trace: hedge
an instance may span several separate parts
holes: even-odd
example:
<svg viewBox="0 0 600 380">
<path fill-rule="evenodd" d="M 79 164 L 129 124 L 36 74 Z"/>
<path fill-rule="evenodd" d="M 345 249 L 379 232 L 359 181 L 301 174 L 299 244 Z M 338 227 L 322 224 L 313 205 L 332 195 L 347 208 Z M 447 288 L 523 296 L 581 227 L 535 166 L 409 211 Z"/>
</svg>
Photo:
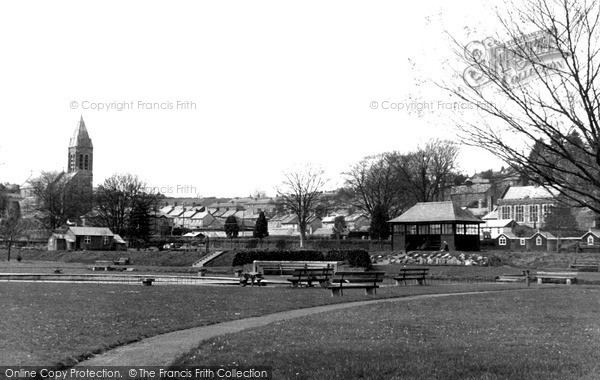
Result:
<svg viewBox="0 0 600 380">
<path fill-rule="evenodd" d="M 352 266 L 357 266 L 369 268 L 372 264 L 367 250 L 358 250 L 333 250 L 327 251 L 324 255 L 321 251 L 311 250 L 252 250 L 238 251 L 235 255 L 232 264 L 234 267 L 252 263 L 256 260 L 265 261 L 346 261 Z"/>
</svg>

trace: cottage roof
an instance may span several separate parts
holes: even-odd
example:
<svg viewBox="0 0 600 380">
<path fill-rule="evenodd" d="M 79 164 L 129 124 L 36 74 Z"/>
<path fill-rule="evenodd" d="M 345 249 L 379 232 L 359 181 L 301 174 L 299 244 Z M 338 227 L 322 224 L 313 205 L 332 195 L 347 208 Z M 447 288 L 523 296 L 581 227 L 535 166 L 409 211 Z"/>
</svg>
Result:
<svg viewBox="0 0 600 380">
<path fill-rule="evenodd" d="M 116 234 L 114 234 L 113 238 L 116 243 L 121 244 L 126 244 L 126 243 L 122 238 L 120 235 Z"/>
<path fill-rule="evenodd" d="M 522 237 L 518 237 L 515 233 L 511 232 L 504 232 L 500 234 L 499 234 L 497 238 L 501 237 L 499 236 L 504 236 L 510 239 L 519 239 Z"/>
<path fill-rule="evenodd" d="M 90 227 L 84 226 L 86 227 L 68 227 L 76 236 L 115 236 L 110 229 L 105 227 Z"/>
<path fill-rule="evenodd" d="M 467 211 L 450 201 L 446 201 L 442 202 L 420 202 L 398 217 L 389 221 L 391 223 L 410 223 L 433 222 L 460 222 L 483 223 L 484 222 Z"/>
<path fill-rule="evenodd" d="M 474 183 L 470 185 L 466 184 L 465 185 L 453 186 L 451 190 L 451 195 L 460 194 L 483 194 L 487 192 L 492 186 L 491 184 L 487 183 Z"/>
</svg>

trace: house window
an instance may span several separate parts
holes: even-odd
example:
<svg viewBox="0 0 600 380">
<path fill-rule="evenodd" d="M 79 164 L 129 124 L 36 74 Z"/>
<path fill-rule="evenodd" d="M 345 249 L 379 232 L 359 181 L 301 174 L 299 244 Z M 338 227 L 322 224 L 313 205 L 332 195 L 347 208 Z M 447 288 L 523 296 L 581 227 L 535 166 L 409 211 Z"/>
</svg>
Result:
<svg viewBox="0 0 600 380">
<path fill-rule="evenodd" d="M 84 165 L 84 169 L 87 170 L 88 168 L 88 155 L 85 155 Z"/>
<path fill-rule="evenodd" d="M 429 225 L 422 225 L 418 226 L 419 235 L 428 235 L 430 232 Z"/>
<path fill-rule="evenodd" d="M 523 238 L 520 239 L 520 244 L 521 246 L 525 246 L 526 244 L 526 240 Z"/>
<path fill-rule="evenodd" d="M 456 227 L 456 234 L 459 235 L 464 235 L 465 233 L 465 225 L 463 224 L 457 224 Z"/>
<path fill-rule="evenodd" d="M 85 236 L 84 241 L 85 244 L 87 245 L 91 244 L 91 236 Z"/>
<path fill-rule="evenodd" d="M 517 206 L 515 206 L 515 221 L 518 222 L 523 222 L 524 220 L 523 209 L 525 208 L 521 205 Z"/>
<path fill-rule="evenodd" d="M 506 237 L 504 236 L 500 236 L 498 241 L 500 246 L 505 246 L 507 242 Z"/>
<path fill-rule="evenodd" d="M 407 228 L 407 234 L 414 235 L 418 234 L 417 233 L 417 226 L 415 225 L 408 225 Z"/>
<path fill-rule="evenodd" d="M 103 239 L 103 245 L 107 245 L 109 244 L 109 240 L 108 236 L 104 236 Z"/>
<path fill-rule="evenodd" d="M 441 225 L 439 224 L 434 224 L 430 225 L 430 234 L 435 235 L 437 235 L 441 234 Z"/>
<path fill-rule="evenodd" d="M 538 205 L 530 205 L 529 208 L 529 216 L 530 222 L 538 222 L 538 214 L 539 210 Z"/>
<path fill-rule="evenodd" d="M 536 239 L 536 244 L 537 246 L 541 246 L 542 244 L 542 239 L 539 235 Z"/>
<path fill-rule="evenodd" d="M 83 169 L 83 156 L 81 153 L 79 156 L 79 169 Z"/>
<path fill-rule="evenodd" d="M 589 235 L 587 239 L 587 245 L 594 245 L 594 237 L 591 235 Z"/>
<path fill-rule="evenodd" d="M 510 206 L 501 206 L 500 211 L 500 219 L 511 219 L 510 211 Z"/>
</svg>

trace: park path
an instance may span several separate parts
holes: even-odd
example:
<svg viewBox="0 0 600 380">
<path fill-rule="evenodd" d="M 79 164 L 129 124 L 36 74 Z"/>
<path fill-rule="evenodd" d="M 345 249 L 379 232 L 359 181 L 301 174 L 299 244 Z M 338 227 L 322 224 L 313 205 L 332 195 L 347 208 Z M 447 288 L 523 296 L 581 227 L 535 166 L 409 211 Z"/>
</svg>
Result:
<svg viewBox="0 0 600 380">
<path fill-rule="evenodd" d="M 177 358 L 197 347 L 202 342 L 211 338 L 263 326 L 276 322 L 298 318 L 325 312 L 388 302 L 406 302 L 416 300 L 497 292 L 498 290 L 490 291 L 432 294 L 411 296 L 333 304 L 287 311 L 220 323 L 167 333 L 144 339 L 138 342 L 118 347 L 80 362 L 77 366 L 168 366 Z M 509 289 L 512 291 L 525 289 Z"/>
</svg>

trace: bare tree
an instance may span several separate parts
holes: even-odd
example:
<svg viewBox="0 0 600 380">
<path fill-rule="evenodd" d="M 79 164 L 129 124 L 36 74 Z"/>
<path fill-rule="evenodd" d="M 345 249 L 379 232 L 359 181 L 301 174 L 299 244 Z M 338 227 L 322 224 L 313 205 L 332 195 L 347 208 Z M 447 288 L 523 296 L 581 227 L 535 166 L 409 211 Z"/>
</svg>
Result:
<svg viewBox="0 0 600 380">
<path fill-rule="evenodd" d="M 445 200 L 446 192 L 453 184 L 453 180 L 456 175 L 457 169 L 457 160 L 459 149 L 457 145 L 451 141 L 435 139 L 427 142 L 425 146 L 418 148 L 414 151 L 400 157 L 395 163 L 395 168 L 401 173 L 402 177 L 407 184 L 406 188 L 411 192 L 415 202 L 428 202 Z"/>
<path fill-rule="evenodd" d="M 103 226 L 110 228 L 113 232 L 124 236 L 128 236 L 128 227 L 130 227 L 130 214 L 137 200 L 141 197 L 146 201 L 145 193 L 146 187 L 146 183 L 133 174 L 114 174 L 106 179 L 97 189 L 95 195 L 95 209 L 98 214 L 98 223 Z"/>
<path fill-rule="evenodd" d="M 33 193 L 36 199 L 35 204 L 35 211 L 39 218 L 47 229 L 54 229 L 60 226 L 70 218 L 79 217 L 78 212 L 81 208 L 81 199 L 78 198 L 78 194 L 70 187 L 70 177 L 66 172 L 42 172 L 40 176 L 30 181 Z"/>
<path fill-rule="evenodd" d="M 405 208 L 411 205 L 411 201 L 408 196 L 408 184 L 397 168 L 400 157 L 399 153 L 384 153 L 378 155 L 366 157 L 354 166 L 347 172 L 343 173 L 346 177 L 346 183 L 353 196 L 349 198 L 352 205 L 366 213 L 372 217 L 376 206 L 380 204 L 391 217 L 395 217 L 403 212 Z"/>
<path fill-rule="evenodd" d="M 0 235 L 7 247 L 7 261 L 10 261 L 12 247 L 14 243 L 25 231 L 28 225 L 21 217 L 20 210 L 18 202 L 5 202 L 5 207 L 0 219 Z"/>
<path fill-rule="evenodd" d="M 600 60 L 599 54 L 600 34 L 600 6 L 597 1 L 575 0 L 528 0 L 511 6 L 506 14 L 497 14 L 507 43 L 500 43 L 491 38 L 466 45 L 457 42 L 457 51 L 469 66 L 464 75 L 465 82 L 441 85 L 454 95 L 475 107 L 481 116 L 474 121 L 465 118 L 459 121 L 463 142 L 487 150 L 532 179 L 558 191 L 570 204 L 589 208 L 600 214 L 600 95 L 599 88 Z"/>
<path fill-rule="evenodd" d="M 303 247 L 306 236 L 306 232 L 309 221 L 313 215 L 318 202 L 320 194 L 327 181 L 324 177 L 324 173 L 322 169 L 317 168 L 310 166 L 305 166 L 301 168 L 284 174 L 285 178 L 281 187 L 277 190 L 286 208 L 298 217 L 298 223 L 300 235 L 300 246 Z"/>
</svg>

